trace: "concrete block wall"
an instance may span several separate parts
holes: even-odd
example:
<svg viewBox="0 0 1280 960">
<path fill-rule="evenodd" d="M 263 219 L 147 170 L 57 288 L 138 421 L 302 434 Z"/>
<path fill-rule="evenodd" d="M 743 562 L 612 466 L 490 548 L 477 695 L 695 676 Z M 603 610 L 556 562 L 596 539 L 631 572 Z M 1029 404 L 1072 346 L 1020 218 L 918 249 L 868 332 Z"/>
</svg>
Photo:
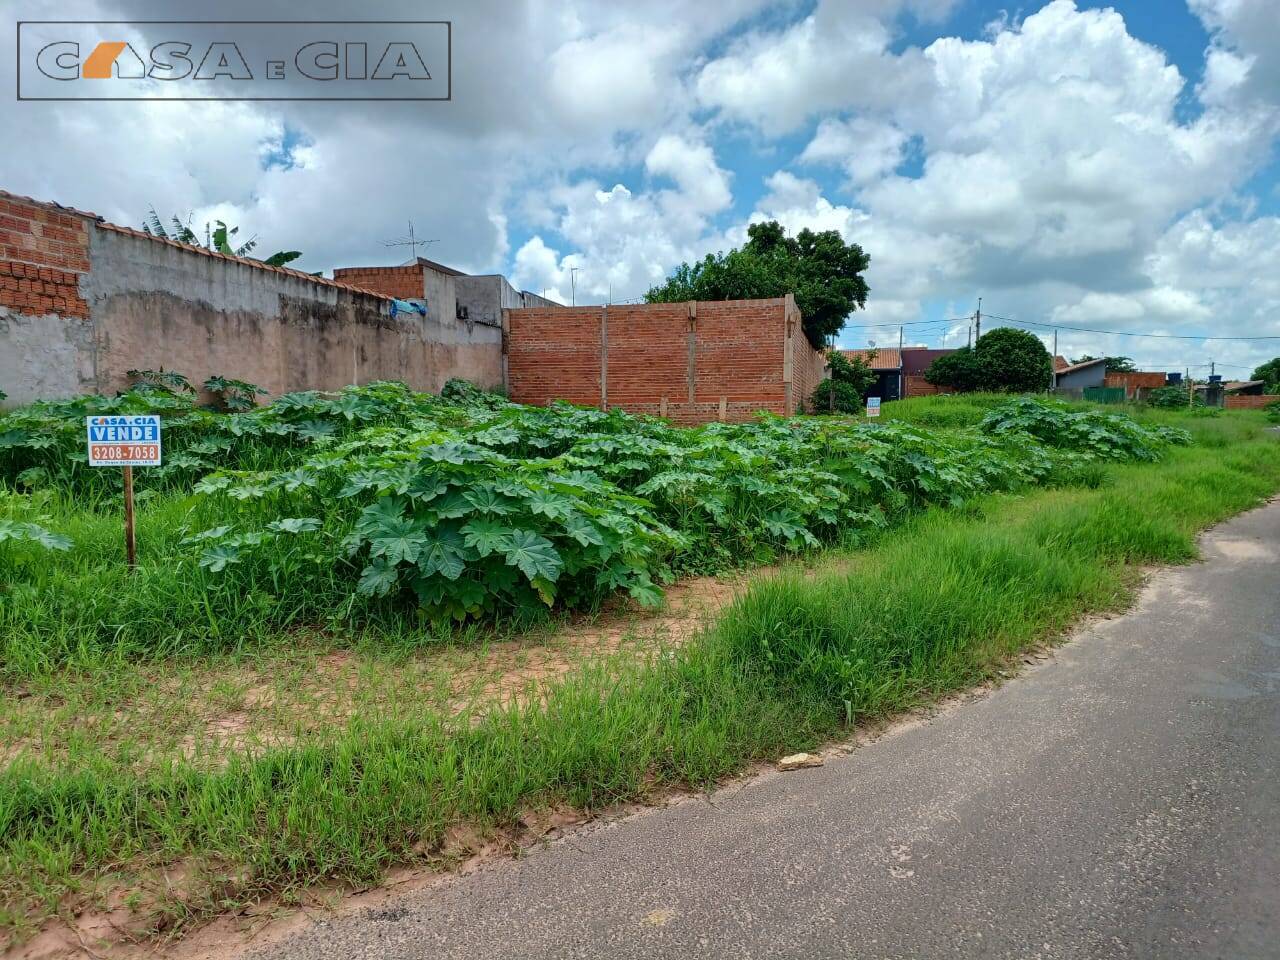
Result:
<svg viewBox="0 0 1280 960">
<path fill-rule="evenodd" d="M 502 332 L 498 326 L 457 322 L 450 307 L 447 317 L 389 316 L 390 296 L 422 297 L 422 271 L 416 270 L 416 288 L 408 285 L 415 269 L 379 268 L 382 291 L 243 258 L 227 256 L 101 221 L 96 215 L 0 191 L 0 386 L 7 406 L 92 392 L 111 394 L 128 386 L 128 369 L 161 368 L 183 373 L 195 384 L 215 374 L 253 381 L 275 395 L 299 389 L 331 389 L 381 379 L 401 379 L 417 390 L 438 391 L 449 378 L 461 377 L 490 389 L 503 386 Z"/>
<path fill-rule="evenodd" d="M 518 402 L 541 404 L 560 398 L 575 403 L 668 417 L 679 424 L 746 420 L 762 409 L 785 415 L 799 412 L 821 378 L 825 362 L 804 336 L 793 300 L 789 297 L 766 300 L 516 309 L 505 311 L 509 395 Z"/>
</svg>

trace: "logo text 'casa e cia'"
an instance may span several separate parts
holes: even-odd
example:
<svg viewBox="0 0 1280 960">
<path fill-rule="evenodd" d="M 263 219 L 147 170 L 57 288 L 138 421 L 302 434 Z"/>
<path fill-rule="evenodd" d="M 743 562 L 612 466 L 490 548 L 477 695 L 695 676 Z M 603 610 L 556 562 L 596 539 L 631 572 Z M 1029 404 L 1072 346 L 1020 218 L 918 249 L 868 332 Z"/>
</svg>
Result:
<svg viewBox="0 0 1280 960">
<path fill-rule="evenodd" d="M 17 95 L 20 100 L 444 100 L 451 99 L 452 34 L 449 21 L 19 21 Z"/>
</svg>

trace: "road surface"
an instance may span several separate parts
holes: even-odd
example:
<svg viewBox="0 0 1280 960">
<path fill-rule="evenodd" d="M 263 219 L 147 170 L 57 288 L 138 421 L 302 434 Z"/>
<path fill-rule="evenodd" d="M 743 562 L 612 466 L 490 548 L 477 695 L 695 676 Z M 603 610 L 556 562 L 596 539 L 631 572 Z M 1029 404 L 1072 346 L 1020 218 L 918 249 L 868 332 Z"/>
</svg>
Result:
<svg viewBox="0 0 1280 960">
<path fill-rule="evenodd" d="M 1203 540 L 1204 563 L 1157 573 L 1131 614 L 1088 626 L 1049 660 L 983 698 L 972 700 L 811 770 L 767 775 L 717 795 L 571 834 L 516 861 L 500 863 L 362 914 L 323 921 L 261 954 L 281 958 L 611 958 L 669 957 L 922 958 L 1280 958 L 1280 501 L 1211 531 Z"/>
</svg>

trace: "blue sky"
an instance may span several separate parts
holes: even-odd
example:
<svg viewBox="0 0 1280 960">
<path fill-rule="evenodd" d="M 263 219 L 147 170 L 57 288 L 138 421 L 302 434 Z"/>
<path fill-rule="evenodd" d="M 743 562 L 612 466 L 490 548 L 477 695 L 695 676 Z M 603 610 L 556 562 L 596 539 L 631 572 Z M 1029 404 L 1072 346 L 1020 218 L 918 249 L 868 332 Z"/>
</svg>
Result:
<svg viewBox="0 0 1280 960">
<path fill-rule="evenodd" d="M 911 342 L 962 344 L 966 327 L 945 322 L 971 313 L 979 296 L 990 313 L 1059 325 L 1062 353 L 1122 353 L 1171 370 L 1216 360 L 1226 372 L 1242 374 L 1280 350 L 1275 341 L 1134 340 L 1071 332 L 1069 326 L 1183 335 L 1280 336 L 1280 194 L 1280 25 L 1273 0 L 1049 0 L 1012 8 L 979 0 L 733 0 L 694 6 L 680 0 L 438 0 L 429 9 L 454 23 L 453 101 L 439 104 L 0 104 L 0 118 L 21 148 L 0 154 L 0 185 L 137 224 L 150 208 L 237 223 L 271 249 L 302 249 L 309 270 L 387 261 L 383 240 L 402 235 L 410 218 L 432 257 L 471 271 L 504 271 L 519 285 L 569 300 L 573 276 L 579 302 L 634 298 L 683 261 L 741 243 L 750 221 L 776 217 L 789 229 L 834 229 L 869 251 L 871 299 L 850 321 L 844 344 L 896 343 L 899 323 Z M 209 16 L 206 6 L 170 0 L 16 0 L 18 17 L 127 20 Z M 422 2 L 315 0 L 308 18 L 421 17 Z M 220 18 L 296 17 L 285 0 L 224 0 Z"/>
</svg>

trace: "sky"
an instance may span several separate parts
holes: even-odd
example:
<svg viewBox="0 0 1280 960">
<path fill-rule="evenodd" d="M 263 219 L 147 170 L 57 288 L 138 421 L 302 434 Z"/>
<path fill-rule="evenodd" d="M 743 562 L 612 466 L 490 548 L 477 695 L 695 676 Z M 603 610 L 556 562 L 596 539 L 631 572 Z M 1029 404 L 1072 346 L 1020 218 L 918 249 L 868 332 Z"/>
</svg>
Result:
<svg viewBox="0 0 1280 960">
<path fill-rule="evenodd" d="M 673 0 L 468 0 L 461 2 L 313 0 L 307 19 L 447 19 L 453 21 L 453 99 L 446 102 L 34 102 L 0 98 L 0 188 L 89 210 L 117 222 L 138 226 L 151 208 L 202 223 L 221 218 L 260 238 L 259 253 L 299 248 L 303 269 L 402 262 L 408 254 L 383 242 L 403 236 L 411 219 L 426 256 L 470 272 L 503 272 L 519 287 L 576 303 L 635 300 L 682 262 L 741 244 L 751 222 L 776 218 L 789 229 L 834 229 L 869 252 L 870 298 L 842 333 L 842 346 L 917 344 L 963 345 L 980 296 L 983 314 L 1045 325 L 1033 328 L 1064 355 L 1128 355 L 1144 368 L 1241 377 L 1280 352 L 1280 340 L 1206 341 L 1202 337 L 1280 337 L 1280 11 L 1274 0 L 1057 0 L 1014 7 L 978 0 L 733 0 L 699 4 Z M 289 19 L 299 16 L 296 3 L 224 0 L 216 6 L 156 0 L 5 0 L 0 51 L 12 51 L 16 20 Z M 1079 332 L 1071 327 L 1167 335 L 1160 339 Z"/>
</svg>

